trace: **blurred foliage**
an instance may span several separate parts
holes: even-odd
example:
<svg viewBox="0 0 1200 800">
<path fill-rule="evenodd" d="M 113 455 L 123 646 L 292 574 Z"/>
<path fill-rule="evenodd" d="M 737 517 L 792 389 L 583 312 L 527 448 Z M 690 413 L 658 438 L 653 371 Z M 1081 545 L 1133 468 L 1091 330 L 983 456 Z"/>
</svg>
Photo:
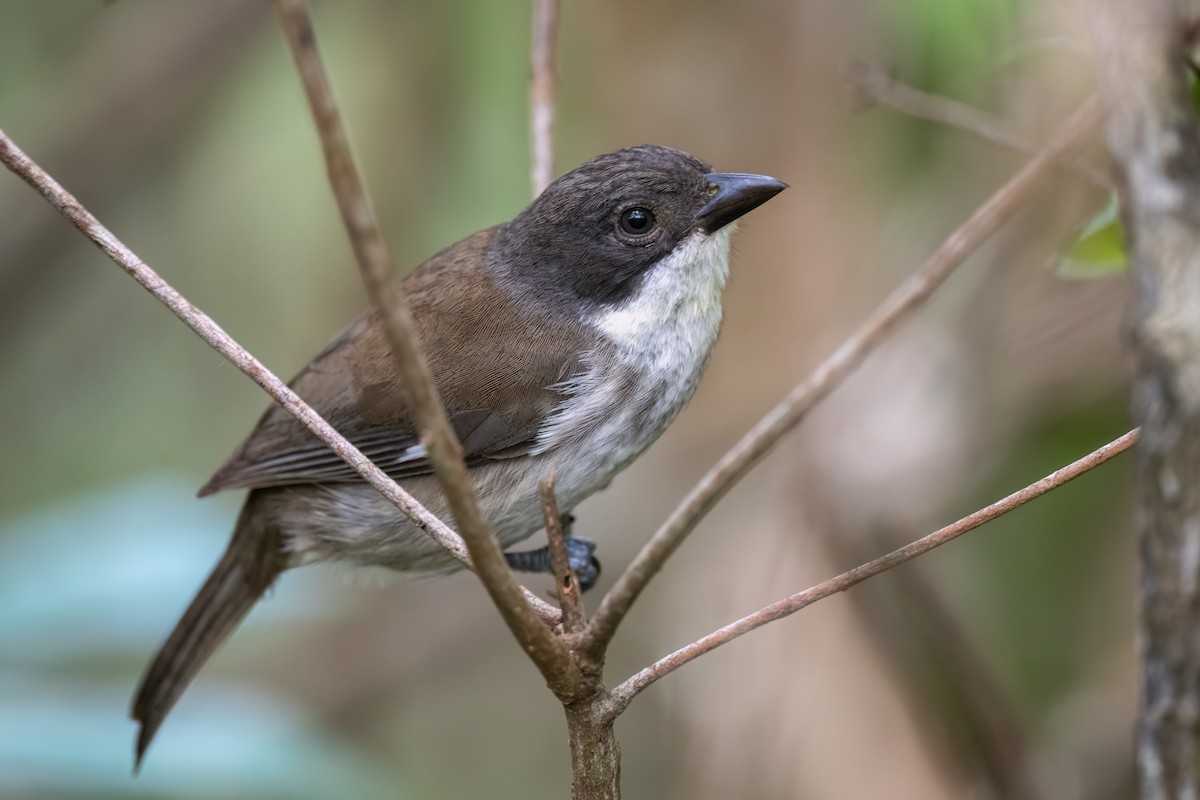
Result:
<svg viewBox="0 0 1200 800">
<path fill-rule="evenodd" d="M 967 2 L 952 0 L 883 0 L 878 4 L 887 28 L 894 37 L 895 52 L 886 66 L 910 83 L 930 92 L 951 96 L 969 103 L 986 105 L 990 99 L 987 95 L 988 79 L 1012 41 L 1011 36 L 1021 5 L 1010 0 L 974 0 Z M 897 179 L 912 179 L 928 168 L 944 135 L 957 135 L 918 120 L 897 117 L 888 123 L 893 130 L 879 167 L 889 170 L 898 170 Z"/>
<path fill-rule="evenodd" d="M 976 635 L 994 646 L 995 664 L 1025 716 L 1040 722 L 1083 669 L 1095 650 L 1122 645 L 1132 610 L 1129 603 L 1132 576 L 1115 592 L 1107 568 L 1115 551 L 1129 553 L 1133 541 L 1126 531 L 1113 530 L 1107 521 L 1128 517 L 1129 461 L 1120 459 L 1104 469 L 1090 472 L 1033 503 L 994 521 L 972 549 L 956 551 L 951 556 L 970 618 L 976 622 Z M 1124 397 L 1109 397 L 1065 416 L 1041 419 L 988 481 L 989 491 L 975 495 L 974 509 L 1061 467 L 1105 442 L 1095 436 L 1096 431 L 1120 431 L 1129 426 Z M 1124 618 L 1125 625 L 1112 625 L 1111 620 Z M 1079 624 L 1083 620 L 1097 620 L 1091 626 Z"/>
<path fill-rule="evenodd" d="M 9 521 L 0 531 L 0 641 L 8 643 L 0 667 L 0 793 L 60 798 L 149 797 L 231 797 L 324 798 L 332 785 L 355 797 L 397 797 L 394 777 L 386 781 L 379 768 L 303 718 L 287 700 L 218 680 L 206 682 L 172 719 L 173 735 L 157 745 L 143 775 L 131 782 L 129 773 L 132 724 L 127 718 L 131 672 L 160 641 L 163 605 L 179 606 L 195 577 L 195 567 L 211 558 L 210 533 L 226 523 L 229 507 L 177 503 L 182 488 L 177 482 L 157 481 L 118 487 Z M 249 627 L 251 635 L 260 624 L 283 627 L 330 612 L 331 598 L 307 580 L 306 592 L 265 604 Z M 170 548 L 149 548 L 165 518 L 172 519 Z M 170 597 L 170 604 L 149 604 L 146 599 Z"/>
<path fill-rule="evenodd" d="M 1058 270 L 1063 277 L 1080 278 L 1107 277 L 1115 273 L 1122 272 L 1128 268 L 1128 258 L 1124 231 L 1120 216 L 1118 199 L 1114 191 L 1103 208 L 1084 224 L 1059 261 Z M 1194 63 L 1187 74 L 1194 108 L 1200 113 L 1200 74 Z"/>
<path fill-rule="evenodd" d="M 1128 265 L 1123 226 L 1119 217 L 1119 207 L 1117 198 L 1114 192 L 1105 207 L 1087 222 L 1059 260 L 1058 271 L 1061 276 L 1071 278 L 1105 277 L 1125 271 Z"/>
</svg>

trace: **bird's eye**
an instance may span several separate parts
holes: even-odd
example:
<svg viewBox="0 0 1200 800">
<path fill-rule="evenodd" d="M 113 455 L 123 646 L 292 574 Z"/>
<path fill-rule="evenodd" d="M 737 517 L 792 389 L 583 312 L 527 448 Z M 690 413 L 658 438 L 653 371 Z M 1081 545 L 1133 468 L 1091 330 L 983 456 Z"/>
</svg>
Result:
<svg viewBox="0 0 1200 800">
<path fill-rule="evenodd" d="M 622 212 L 620 217 L 619 224 L 621 231 L 630 236 L 640 236 L 649 232 L 655 227 L 656 221 L 653 212 L 643 207 L 632 207 Z"/>
</svg>

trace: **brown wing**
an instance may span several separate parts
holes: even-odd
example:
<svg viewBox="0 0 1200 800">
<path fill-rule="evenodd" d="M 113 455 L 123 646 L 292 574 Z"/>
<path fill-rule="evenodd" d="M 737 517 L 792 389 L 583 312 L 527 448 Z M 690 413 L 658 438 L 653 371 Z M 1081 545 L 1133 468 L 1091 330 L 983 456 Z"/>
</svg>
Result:
<svg viewBox="0 0 1200 800">
<path fill-rule="evenodd" d="M 583 331 L 578 325 L 529 312 L 510 294 L 494 285 L 480 266 L 493 229 L 481 232 L 435 255 L 405 280 L 417 333 L 426 354 L 434 380 L 469 464 L 521 455 L 531 450 L 542 423 L 564 398 L 557 386 L 582 371 Z M 388 474 L 397 479 L 428 473 L 430 468 L 403 397 L 400 381 L 376 316 L 372 312 L 353 323 L 292 381 L 293 389 Z M 273 405 L 227 463 L 199 490 L 202 496 L 226 489 L 359 480 L 359 475 L 281 407 Z M 510 336 L 515 327 L 525 332 L 518 340 Z"/>
</svg>

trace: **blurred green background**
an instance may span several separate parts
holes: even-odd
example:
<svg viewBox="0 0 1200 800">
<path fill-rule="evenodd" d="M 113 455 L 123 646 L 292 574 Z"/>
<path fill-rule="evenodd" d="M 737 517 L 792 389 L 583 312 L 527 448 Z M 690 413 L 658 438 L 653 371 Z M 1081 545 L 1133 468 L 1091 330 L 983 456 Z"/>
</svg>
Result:
<svg viewBox="0 0 1200 800">
<path fill-rule="evenodd" d="M 566 796 L 569 771 L 562 715 L 469 576 L 410 583 L 317 568 L 287 575 L 181 700 L 134 779 L 127 705 L 140 672 L 224 547 L 240 497 L 195 500 L 194 491 L 251 427 L 267 398 L 106 260 L 14 176 L 0 178 L 0 796 L 16 798 L 525 798 Z M 772 173 L 793 187 L 741 225 L 722 336 L 696 399 L 655 448 L 579 511 L 578 532 L 598 539 L 605 568 L 596 598 L 708 465 L 851 330 L 866 313 L 1022 162 L 1020 156 L 856 99 L 846 66 L 857 59 L 882 66 L 902 81 L 992 110 L 1036 143 L 1090 90 L 1084 4 L 958 0 L 672 0 L 655 4 L 564 0 L 560 38 L 559 171 L 613 148 L 653 141 L 689 150 L 723 170 Z M 1133 550 L 1126 457 L 930 556 L 717 651 L 646 692 L 620 722 L 626 796 L 676 798 L 1114 798 L 1131 796 Z M 1121 336 L 1124 280 L 1063 280 L 1053 263 L 1080 223 L 1104 205 L 1104 194 L 1065 170 L 906 327 L 723 502 L 656 581 L 613 646 L 610 682 L 731 619 L 972 511 L 1121 434 L 1128 426 Z M 0 0 L 0 126 L 152 266 L 280 375 L 291 375 L 365 303 L 291 61 L 266 3 L 259 0 Z M 445 244 L 517 213 L 528 200 L 528 3 L 491 0 L 400 1 L 315 2 L 316 27 L 372 194 L 399 263 L 409 269 Z"/>
</svg>

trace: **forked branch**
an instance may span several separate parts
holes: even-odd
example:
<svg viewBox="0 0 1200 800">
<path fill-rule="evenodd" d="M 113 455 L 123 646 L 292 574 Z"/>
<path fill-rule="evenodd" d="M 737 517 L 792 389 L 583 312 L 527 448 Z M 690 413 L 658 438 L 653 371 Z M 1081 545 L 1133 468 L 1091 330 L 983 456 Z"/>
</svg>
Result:
<svg viewBox="0 0 1200 800">
<path fill-rule="evenodd" d="M 473 562 L 462 539 L 398 485 L 323 419 L 282 381 L 240 345 L 209 317 L 193 305 L 127 247 L 73 196 L 22 151 L 4 132 L 0 129 L 0 162 L 34 189 L 82 233 L 214 349 L 249 377 L 323 442 L 354 468 L 363 479 L 374 487 L 414 523 L 437 541 L 465 567 L 474 571 Z M 559 611 L 527 591 L 526 595 L 544 621 L 555 622 L 560 618 Z"/>
<path fill-rule="evenodd" d="M 304 0 L 275 0 L 281 21 L 298 68 L 323 148 L 329 179 L 370 297 L 381 318 L 398 367 L 403 388 L 434 471 L 476 567 L 476 571 L 500 613 L 520 643 L 556 691 L 568 691 L 579 681 L 578 670 L 566 647 L 538 617 L 524 597 L 477 502 L 457 438 L 451 428 L 431 378 L 428 366 L 412 331 L 411 314 L 387 246 L 350 153 L 348 140 L 317 45 L 310 15 Z"/>
</svg>

